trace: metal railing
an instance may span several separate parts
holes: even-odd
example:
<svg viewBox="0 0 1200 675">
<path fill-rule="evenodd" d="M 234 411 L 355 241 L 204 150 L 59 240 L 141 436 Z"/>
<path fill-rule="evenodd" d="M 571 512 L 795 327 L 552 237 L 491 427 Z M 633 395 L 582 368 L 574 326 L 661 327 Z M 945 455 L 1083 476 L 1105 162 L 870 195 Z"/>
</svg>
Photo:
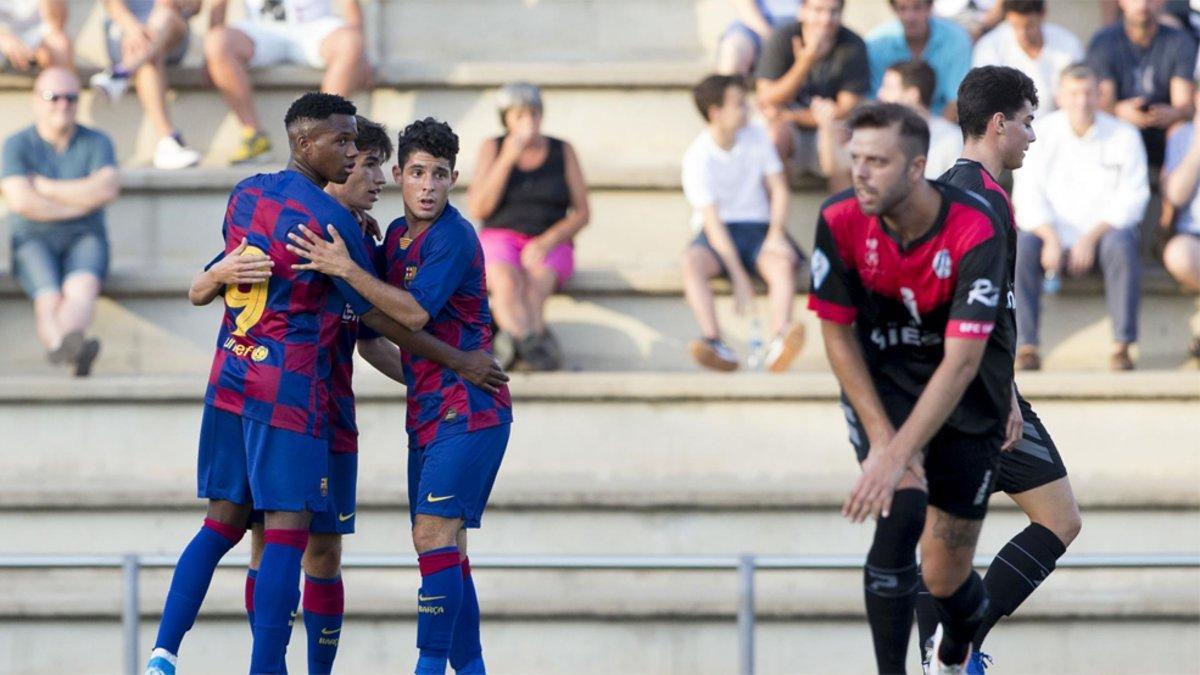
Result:
<svg viewBox="0 0 1200 675">
<path fill-rule="evenodd" d="M 794 571 L 831 570 L 849 571 L 862 568 L 865 559 L 858 556 L 740 556 L 484 556 L 471 561 L 473 569 L 545 570 L 736 571 L 738 575 L 737 629 L 738 633 L 738 672 L 742 675 L 753 675 L 755 658 L 755 577 L 758 570 Z M 143 655 L 139 645 L 140 614 L 139 597 L 141 569 L 172 569 L 178 560 L 175 556 L 129 554 L 125 555 L 0 555 L 0 569 L 121 569 L 123 581 L 122 617 L 124 672 L 135 675 L 141 672 Z M 1096 569 L 1127 569 L 1200 568 L 1200 555 L 1191 554 L 1071 555 L 1057 562 L 1057 568 Z M 352 569 L 400 569 L 418 567 L 412 555 L 354 555 L 345 557 L 342 567 Z M 220 562 L 220 567 L 245 567 L 249 561 L 247 556 L 228 556 Z M 991 557 L 980 555 L 973 562 L 980 569 L 991 563 Z"/>
</svg>

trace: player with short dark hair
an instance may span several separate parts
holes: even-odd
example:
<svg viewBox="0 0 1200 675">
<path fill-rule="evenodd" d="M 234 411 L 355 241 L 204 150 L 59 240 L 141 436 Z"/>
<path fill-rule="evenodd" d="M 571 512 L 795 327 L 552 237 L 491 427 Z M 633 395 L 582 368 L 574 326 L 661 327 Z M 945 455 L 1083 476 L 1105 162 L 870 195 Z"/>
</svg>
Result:
<svg viewBox="0 0 1200 675">
<path fill-rule="evenodd" d="M 865 601 L 880 673 L 903 673 L 919 577 L 915 549 L 920 542 L 925 580 L 934 597 L 945 630 L 937 650 L 942 672 L 960 672 L 968 658 L 971 640 L 988 605 L 986 588 L 970 566 L 993 482 L 1011 394 L 1012 360 L 1004 345 L 993 336 L 1004 279 L 1004 232 L 994 215 L 974 195 L 924 178 L 929 131 L 921 117 L 901 104 L 864 105 L 849 117 L 853 188 L 831 198 L 821 207 L 811 265 L 813 278 L 809 306 L 820 317 L 826 353 L 840 384 L 851 440 L 863 470 L 842 510 L 855 523 L 875 515 L 878 520 L 864 571 Z"/>
<path fill-rule="evenodd" d="M 479 610 L 467 556 L 466 528 L 478 528 L 507 444 L 512 416 L 511 398 L 505 386 L 495 393 L 484 392 L 433 361 L 405 351 L 403 364 L 410 390 L 407 425 L 409 436 L 409 497 L 412 532 L 422 577 L 417 610 L 418 675 L 444 672 L 447 660 L 459 674 L 485 672 L 479 635 Z M 459 140 L 447 124 L 428 118 L 410 124 L 399 137 L 393 177 L 402 188 L 406 215 L 390 224 L 385 238 L 386 282 L 376 279 L 349 255 L 336 233 L 331 244 L 309 232 L 293 239 L 289 249 L 313 261 L 300 266 L 343 278 L 388 316 L 413 330 L 425 329 L 435 337 L 461 349 L 490 348 L 492 339 L 481 245 L 473 227 L 447 201 L 458 174 L 454 169 Z"/>
<path fill-rule="evenodd" d="M 1081 519 L 1065 467 L 1052 438 L 1028 402 L 1019 393 L 1014 382 L 1006 442 L 1002 448 L 996 490 L 1007 493 L 1030 518 L 1030 524 L 1003 547 L 983 578 L 992 602 L 973 639 L 973 652 L 967 673 L 982 674 L 988 656 L 980 651 L 984 638 L 1001 617 L 1008 616 L 1044 581 L 1081 529 Z M 959 88 L 960 124 L 964 131 L 965 145 L 962 158 L 938 180 L 981 196 L 1000 219 L 1006 233 L 1006 307 L 1000 314 L 995 334 L 1004 341 L 1015 359 L 1017 342 L 1013 285 L 1015 270 L 1018 232 L 1011 201 L 996 179 L 1001 171 L 1018 169 L 1035 135 L 1031 125 L 1038 102 L 1036 89 L 1028 75 L 1010 67 L 986 66 L 970 71 Z M 938 621 L 934 607 L 921 596 L 917 606 L 918 627 L 924 652 Z"/>
</svg>

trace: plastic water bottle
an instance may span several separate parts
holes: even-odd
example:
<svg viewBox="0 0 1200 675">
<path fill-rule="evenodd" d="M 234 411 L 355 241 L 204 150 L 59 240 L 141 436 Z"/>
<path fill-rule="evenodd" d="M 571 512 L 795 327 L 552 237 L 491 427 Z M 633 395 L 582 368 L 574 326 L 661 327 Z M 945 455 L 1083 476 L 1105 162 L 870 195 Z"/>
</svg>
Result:
<svg viewBox="0 0 1200 675">
<path fill-rule="evenodd" d="M 1050 270 L 1045 273 L 1043 284 L 1043 293 L 1047 295 L 1055 295 L 1060 291 L 1062 282 L 1056 270 Z"/>
<path fill-rule="evenodd" d="M 747 357 L 747 366 L 749 370 L 758 370 L 762 367 L 763 351 L 764 347 L 760 320 L 756 317 L 751 321 L 748 345 L 749 353 Z"/>
</svg>

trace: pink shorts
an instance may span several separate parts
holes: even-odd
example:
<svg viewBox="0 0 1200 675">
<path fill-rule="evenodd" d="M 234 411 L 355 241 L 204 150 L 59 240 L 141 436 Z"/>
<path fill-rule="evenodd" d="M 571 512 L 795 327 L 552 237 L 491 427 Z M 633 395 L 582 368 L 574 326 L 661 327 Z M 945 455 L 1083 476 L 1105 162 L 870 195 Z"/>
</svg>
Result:
<svg viewBox="0 0 1200 675">
<path fill-rule="evenodd" d="M 503 228 L 485 228 L 480 231 L 480 239 L 484 252 L 485 264 L 503 263 L 512 265 L 520 269 L 524 267 L 521 262 L 521 252 L 534 237 Z M 552 249 L 543 263 L 555 272 L 560 288 L 572 275 L 574 270 L 573 243 L 563 243 Z"/>
</svg>

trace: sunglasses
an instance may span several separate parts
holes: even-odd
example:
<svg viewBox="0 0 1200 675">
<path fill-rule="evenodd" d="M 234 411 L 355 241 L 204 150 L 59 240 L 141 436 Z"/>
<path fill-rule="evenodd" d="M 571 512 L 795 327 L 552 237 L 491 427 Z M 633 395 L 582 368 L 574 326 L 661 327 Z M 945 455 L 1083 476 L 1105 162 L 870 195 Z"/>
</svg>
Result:
<svg viewBox="0 0 1200 675">
<path fill-rule="evenodd" d="M 74 104 L 78 102 L 80 95 L 78 92 L 66 93 L 59 93 L 47 90 L 41 93 L 42 100 L 49 102 L 55 103 L 61 100 L 65 101 L 70 104 Z"/>
</svg>

